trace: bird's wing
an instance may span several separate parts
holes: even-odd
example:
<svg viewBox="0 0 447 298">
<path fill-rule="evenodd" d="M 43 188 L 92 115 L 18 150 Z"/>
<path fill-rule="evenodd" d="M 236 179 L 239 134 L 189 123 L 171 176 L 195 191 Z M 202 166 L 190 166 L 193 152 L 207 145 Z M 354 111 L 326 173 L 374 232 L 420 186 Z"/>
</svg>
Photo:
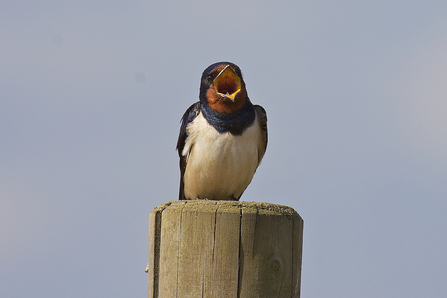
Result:
<svg viewBox="0 0 447 298">
<path fill-rule="evenodd" d="M 179 200 L 183 200 L 186 199 L 184 193 L 184 175 L 186 167 L 187 159 L 182 153 L 188 136 L 187 129 L 188 124 L 194 120 L 200 111 L 200 102 L 196 102 L 187 109 L 182 118 L 181 123 L 180 131 L 177 144 L 177 150 L 179 155 L 180 161 L 180 171 L 181 175 L 180 179 L 180 183 Z"/>
<path fill-rule="evenodd" d="M 259 124 L 261 131 L 262 137 L 262 141 L 259 146 L 258 150 L 258 162 L 260 163 L 265 153 L 267 146 L 268 141 L 267 122 L 267 117 L 266 112 L 262 106 L 258 105 L 254 105 L 256 112 L 257 115 L 259 119 Z"/>
</svg>

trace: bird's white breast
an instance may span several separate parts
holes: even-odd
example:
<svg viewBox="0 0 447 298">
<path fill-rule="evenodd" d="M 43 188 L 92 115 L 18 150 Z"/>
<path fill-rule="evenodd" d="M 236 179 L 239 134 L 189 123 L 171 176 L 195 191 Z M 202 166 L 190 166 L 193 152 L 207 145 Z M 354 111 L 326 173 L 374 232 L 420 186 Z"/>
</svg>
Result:
<svg viewBox="0 0 447 298">
<path fill-rule="evenodd" d="M 182 153 L 187 159 L 186 167 L 184 177 L 184 188 L 186 198 L 191 199 L 231 199 L 231 196 L 238 198 L 243 192 L 251 181 L 254 174 L 259 163 L 258 158 L 258 147 L 261 143 L 261 132 L 257 117 L 252 125 L 245 130 L 242 135 L 236 136 L 229 133 L 220 133 L 208 123 L 201 113 L 187 127 L 188 136 Z"/>
</svg>

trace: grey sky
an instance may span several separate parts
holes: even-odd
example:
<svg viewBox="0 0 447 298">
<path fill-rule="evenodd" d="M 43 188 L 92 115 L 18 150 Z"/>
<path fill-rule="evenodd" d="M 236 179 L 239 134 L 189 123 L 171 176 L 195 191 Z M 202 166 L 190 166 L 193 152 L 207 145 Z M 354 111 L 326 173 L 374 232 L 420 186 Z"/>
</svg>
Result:
<svg viewBox="0 0 447 298">
<path fill-rule="evenodd" d="M 148 214 L 155 206 L 178 197 L 178 159 L 175 147 L 181 115 L 198 97 L 200 75 L 207 66 L 218 61 L 232 61 L 241 67 L 250 99 L 268 110 L 269 145 L 263 162 L 241 200 L 262 201 L 292 206 L 305 220 L 302 286 L 302 297 L 444 297 L 447 290 L 447 202 L 447 1 L 190 1 L 18 1 L 0 2 L 0 297 L 146 297 L 146 279 Z"/>
</svg>

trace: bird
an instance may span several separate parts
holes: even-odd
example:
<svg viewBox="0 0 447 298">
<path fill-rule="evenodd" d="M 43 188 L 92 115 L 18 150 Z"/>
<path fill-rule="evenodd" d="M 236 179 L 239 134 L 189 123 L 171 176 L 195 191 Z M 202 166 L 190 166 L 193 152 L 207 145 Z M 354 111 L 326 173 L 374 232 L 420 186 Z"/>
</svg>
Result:
<svg viewBox="0 0 447 298">
<path fill-rule="evenodd" d="M 238 201 L 245 190 L 250 183 L 266 151 L 268 139 L 266 110 L 261 106 L 251 104 L 241 70 L 236 64 L 229 62 L 217 62 L 207 67 L 202 73 L 199 94 L 199 100 L 190 106 L 182 117 L 179 135 L 176 148 L 180 159 L 180 179 L 179 200 L 234 200 Z"/>
</svg>

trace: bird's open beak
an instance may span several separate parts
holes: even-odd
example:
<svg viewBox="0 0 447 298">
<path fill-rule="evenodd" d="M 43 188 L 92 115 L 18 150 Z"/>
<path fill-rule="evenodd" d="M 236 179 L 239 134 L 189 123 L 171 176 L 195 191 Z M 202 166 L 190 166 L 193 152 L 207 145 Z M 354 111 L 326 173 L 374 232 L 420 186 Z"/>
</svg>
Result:
<svg viewBox="0 0 447 298">
<path fill-rule="evenodd" d="M 219 74 L 214 80 L 213 84 L 216 93 L 220 95 L 229 99 L 234 102 L 236 95 L 240 92 L 241 88 L 241 79 L 233 70 L 228 64 Z"/>
</svg>

